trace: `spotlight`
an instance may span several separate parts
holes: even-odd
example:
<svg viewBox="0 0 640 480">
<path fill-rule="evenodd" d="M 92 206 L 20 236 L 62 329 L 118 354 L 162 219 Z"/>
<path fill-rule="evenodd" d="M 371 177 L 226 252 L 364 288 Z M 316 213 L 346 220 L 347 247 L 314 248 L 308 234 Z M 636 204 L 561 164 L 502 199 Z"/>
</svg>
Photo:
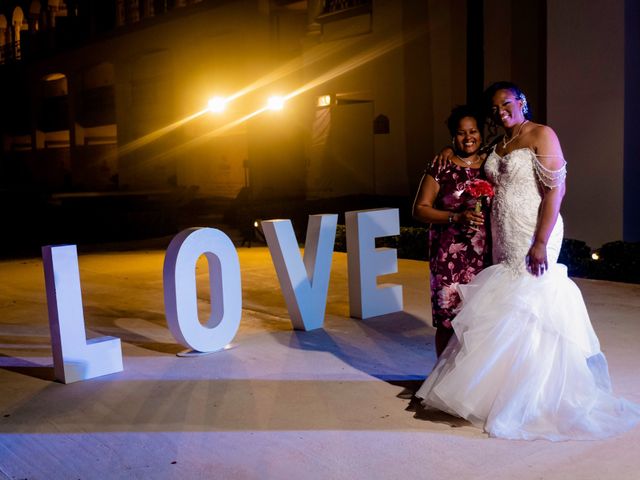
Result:
<svg viewBox="0 0 640 480">
<path fill-rule="evenodd" d="M 225 110 L 226 104 L 226 100 L 222 97 L 217 96 L 212 98 L 208 101 L 208 110 L 213 113 L 221 113 Z"/>
<path fill-rule="evenodd" d="M 283 109 L 285 101 L 284 97 L 280 96 L 272 96 L 268 99 L 267 104 L 267 108 L 274 111 L 278 111 Z"/>
<path fill-rule="evenodd" d="M 332 98 L 331 95 L 322 95 L 317 98 L 317 107 L 323 107 L 330 106 L 332 102 Z"/>
</svg>

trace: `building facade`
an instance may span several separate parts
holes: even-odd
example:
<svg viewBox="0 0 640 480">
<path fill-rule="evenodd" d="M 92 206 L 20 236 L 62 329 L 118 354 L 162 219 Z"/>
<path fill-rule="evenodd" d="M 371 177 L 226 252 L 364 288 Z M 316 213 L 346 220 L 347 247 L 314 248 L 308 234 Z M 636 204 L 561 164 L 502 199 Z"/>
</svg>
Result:
<svg viewBox="0 0 640 480">
<path fill-rule="evenodd" d="M 193 188 L 202 196 L 233 198 L 248 186 L 255 198 L 318 198 L 364 195 L 412 196 L 424 168 L 435 152 L 450 142 L 444 123 L 451 107 L 477 98 L 486 84 L 509 78 L 526 90 L 537 121 L 550 122 L 560 135 L 570 168 L 569 187 L 565 208 L 568 235 L 596 245 L 638 233 L 631 227 L 637 216 L 621 192 L 634 174 L 633 145 L 625 145 L 625 105 L 634 97 L 630 68 L 624 69 L 625 58 L 633 58 L 632 28 L 611 35 L 609 26 L 624 22 L 634 2 L 591 2 L 579 25 L 569 12 L 587 8 L 578 1 L 533 0 L 0 0 L 0 90 L 2 109 L 0 167 L 0 184 L 5 188 L 33 188 L 48 192 L 131 191 Z M 586 146 L 574 118 L 585 113 L 610 135 L 608 142 Z M 586 150 L 594 153 L 615 152 L 607 182 L 598 184 L 599 200 L 589 193 L 602 168 L 595 156 L 584 159 Z M 604 108 L 600 96 L 622 89 L 614 108 Z M 223 98 L 224 109 L 218 113 L 206 109 L 211 97 Z M 281 111 L 265 108 L 267 100 L 277 95 L 283 103 Z M 602 220 L 599 229 L 591 228 L 585 209 Z M 600 76 L 584 76 L 585 66 Z M 599 48 L 606 37 L 608 48 Z"/>
</svg>

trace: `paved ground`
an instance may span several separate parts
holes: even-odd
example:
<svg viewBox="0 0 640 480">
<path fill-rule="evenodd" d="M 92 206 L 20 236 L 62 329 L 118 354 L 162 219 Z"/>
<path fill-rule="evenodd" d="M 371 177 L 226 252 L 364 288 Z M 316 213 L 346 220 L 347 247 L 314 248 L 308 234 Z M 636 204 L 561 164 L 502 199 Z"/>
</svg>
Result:
<svg viewBox="0 0 640 480">
<path fill-rule="evenodd" d="M 0 479 L 118 479 L 122 478 L 327 479 L 635 479 L 640 478 L 640 428 L 608 441 L 551 443 L 495 440 L 460 420 L 445 416 L 424 418 L 409 409 L 404 386 L 415 387 L 434 365 L 433 330 L 430 326 L 425 262 L 399 261 L 399 273 L 384 279 L 404 286 L 405 312 L 363 321 L 348 318 L 345 254 L 335 253 L 325 328 L 311 332 L 293 332 L 267 248 L 239 248 L 243 286 L 243 317 L 240 330 L 229 350 L 193 359 L 175 356 L 183 347 L 176 344 L 166 326 L 163 307 L 162 276 L 163 249 L 81 253 L 80 266 L 86 322 L 91 336 L 113 335 L 122 339 L 125 369 L 119 373 L 65 386 L 52 380 L 51 356 L 41 259 L 15 260 L 0 262 Z M 640 348 L 640 285 L 578 280 L 609 361 L 615 392 L 640 403 Z M 209 309 L 204 267 L 198 269 L 202 313 Z"/>
</svg>

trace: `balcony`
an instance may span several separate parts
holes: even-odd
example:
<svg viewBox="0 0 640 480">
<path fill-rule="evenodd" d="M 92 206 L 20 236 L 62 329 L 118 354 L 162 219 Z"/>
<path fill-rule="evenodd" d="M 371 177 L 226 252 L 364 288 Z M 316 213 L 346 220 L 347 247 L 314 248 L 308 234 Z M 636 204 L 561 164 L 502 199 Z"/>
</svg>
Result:
<svg viewBox="0 0 640 480">
<path fill-rule="evenodd" d="M 316 17 L 315 21 L 321 24 L 361 15 L 370 14 L 372 11 L 372 0 L 325 0 L 321 14 Z"/>
</svg>

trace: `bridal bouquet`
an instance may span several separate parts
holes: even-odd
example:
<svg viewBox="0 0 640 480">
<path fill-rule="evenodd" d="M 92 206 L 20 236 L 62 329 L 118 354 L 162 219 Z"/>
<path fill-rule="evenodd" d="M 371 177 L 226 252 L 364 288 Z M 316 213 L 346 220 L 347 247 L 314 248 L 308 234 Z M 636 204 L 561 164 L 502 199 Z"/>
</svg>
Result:
<svg viewBox="0 0 640 480">
<path fill-rule="evenodd" d="M 476 213 L 480 213 L 482 205 L 483 198 L 488 199 L 494 197 L 494 191 L 492 186 L 487 180 L 477 179 L 466 183 L 465 190 L 472 198 L 476 199 L 476 203 L 475 208 Z"/>
</svg>

